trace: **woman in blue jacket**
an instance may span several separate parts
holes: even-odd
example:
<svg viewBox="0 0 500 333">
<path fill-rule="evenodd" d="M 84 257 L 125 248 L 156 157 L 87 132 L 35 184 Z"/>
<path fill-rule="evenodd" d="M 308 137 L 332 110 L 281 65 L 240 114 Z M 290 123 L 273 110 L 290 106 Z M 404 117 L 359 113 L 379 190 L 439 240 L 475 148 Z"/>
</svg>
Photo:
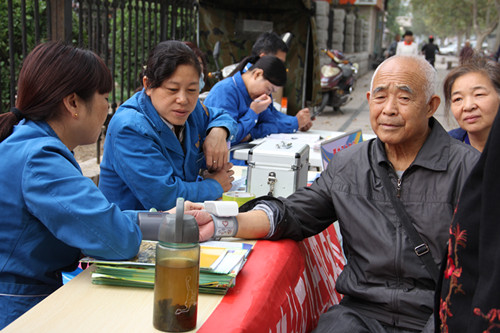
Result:
<svg viewBox="0 0 500 333">
<path fill-rule="evenodd" d="M 201 69 L 196 56 L 190 48 L 180 41 L 164 41 L 157 45 L 150 54 L 143 76 L 143 84 L 144 88 L 120 106 L 110 122 L 107 132 L 101 169 L 99 187 L 110 201 L 115 203 L 122 209 L 148 209 L 153 208 L 164 210 L 174 207 L 176 198 L 181 197 L 194 202 L 217 199 L 230 189 L 233 178 L 232 164 L 228 163 L 228 150 L 226 141 L 231 140 L 236 130 L 236 125 L 233 119 L 221 109 L 207 109 L 198 100 Z M 200 169 L 209 168 L 200 176 Z"/>
<path fill-rule="evenodd" d="M 305 109 L 298 112 L 296 116 L 286 115 L 276 110 L 272 103 L 271 94 L 286 83 L 286 69 L 283 63 L 279 58 L 272 56 L 254 57 L 248 57 L 245 63 L 240 64 L 241 70 L 232 76 L 220 81 L 213 87 L 205 100 L 205 104 L 210 107 L 219 107 L 227 111 L 238 122 L 238 131 L 231 143 L 239 143 L 261 138 L 273 133 L 292 133 L 298 130 L 306 131 L 312 127 L 309 110 Z M 254 63 L 247 71 L 243 72 L 248 62 Z"/>
<path fill-rule="evenodd" d="M 115 205 L 109 202 L 90 179 L 84 177 L 71 151 L 79 145 L 95 143 L 108 112 L 108 95 L 112 87 L 112 77 L 104 62 L 92 52 L 55 42 L 50 42 L 36 47 L 26 58 L 19 75 L 16 108 L 0 116 L 0 186 L 1 190 L 0 203 L 0 330 L 62 285 L 61 271 L 74 271 L 82 254 L 103 259 L 127 259 L 136 255 L 142 236 L 137 220 L 137 212 L 129 211 L 123 212 Z"/>
</svg>

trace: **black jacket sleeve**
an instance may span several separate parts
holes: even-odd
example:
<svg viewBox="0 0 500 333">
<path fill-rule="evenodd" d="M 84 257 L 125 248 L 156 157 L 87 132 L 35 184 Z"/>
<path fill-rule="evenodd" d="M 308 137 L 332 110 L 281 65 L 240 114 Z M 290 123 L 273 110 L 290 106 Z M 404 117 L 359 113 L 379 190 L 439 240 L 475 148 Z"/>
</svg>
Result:
<svg viewBox="0 0 500 333">
<path fill-rule="evenodd" d="M 275 232 L 271 235 L 270 239 L 274 240 L 284 238 L 288 238 L 296 240 L 301 240 L 319 233 L 325 229 L 337 219 L 330 193 L 329 194 L 333 170 L 331 168 L 326 171 L 309 187 L 304 187 L 299 189 L 287 198 L 280 197 L 276 198 L 268 196 L 263 196 L 248 202 L 240 207 L 240 212 L 248 211 L 252 209 L 259 203 L 266 203 L 273 211 L 276 225 Z"/>
</svg>

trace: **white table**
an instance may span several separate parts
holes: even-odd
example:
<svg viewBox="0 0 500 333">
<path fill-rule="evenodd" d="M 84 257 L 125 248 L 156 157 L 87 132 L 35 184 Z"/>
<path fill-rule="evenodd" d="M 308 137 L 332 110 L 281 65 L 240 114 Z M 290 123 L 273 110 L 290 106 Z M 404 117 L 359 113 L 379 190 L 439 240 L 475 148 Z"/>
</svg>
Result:
<svg viewBox="0 0 500 333">
<path fill-rule="evenodd" d="M 310 169 L 316 169 L 321 170 L 322 164 L 321 152 L 319 148 L 321 141 L 339 136 L 346 132 L 319 130 L 311 130 L 306 132 L 298 132 L 291 134 L 283 134 L 273 135 L 263 138 L 251 141 L 250 144 L 254 146 L 270 139 L 274 140 L 280 137 L 287 138 L 282 140 L 292 141 L 295 140 L 302 142 L 308 143 L 310 147 L 309 157 Z M 246 148 L 236 149 L 233 153 L 233 158 L 240 160 L 248 160 L 248 153 L 251 148 L 245 147 Z M 363 133 L 363 141 L 368 140 L 375 137 L 375 135 Z"/>
</svg>

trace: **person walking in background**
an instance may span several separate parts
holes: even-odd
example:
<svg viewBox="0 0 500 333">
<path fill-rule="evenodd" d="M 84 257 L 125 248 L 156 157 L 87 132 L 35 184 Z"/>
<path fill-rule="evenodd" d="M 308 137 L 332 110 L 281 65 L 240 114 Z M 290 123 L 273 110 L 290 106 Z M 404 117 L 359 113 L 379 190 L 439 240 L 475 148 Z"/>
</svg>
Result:
<svg viewBox="0 0 500 333">
<path fill-rule="evenodd" d="M 436 55 L 439 51 L 439 47 L 438 46 L 434 44 L 434 40 L 433 35 L 429 36 L 428 43 L 426 44 L 422 47 L 422 51 L 425 55 L 425 59 L 434 67 L 435 67 L 435 59 Z"/>
<path fill-rule="evenodd" d="M 500 64 L 487 59 L 483 57 L 478 56 L 469 59 L 466 63 L 461 65 L 450 72 L 445 79 L 443 90 L 445 98 L 446 113 L 451 110 L 460 127 L 449 131 L 449 134 L 456 139 L 472 146 L 482 152 L 485 145 L 500 104 Z"/>
<path fill-rule="evenodd" d="M 387 50 L 387 56 L 386 58 L 393 56 L 396 54 L 397 46 L 401 39 L 401 36 L 398 34 L 396 34 L 394 38 L 394 40 L 390 45 Z"/>
<path fill-rule="evenodd" d="M 495 61 L 499 62 L 500 58 L 500 44 L 494 56 Z"/>
<path fill-rule="evenodd" d="M 461 65 L 463 64 L 471 58 L 473 57 L 475 52 L 473 48 L 472 48 L 469 40 L 468 39 L 465 43 L 464 47 L 461 50 L 459 54 L 459 65 Z"/>
<path fill-rule="evenodd" d="M 417 43 L 415 43 L 413 39 L 413 35 L 412 31 L 407 30 L 404 34 L 403 37 L 403 41 L 399 42 L 397 46 L 396 55 L 402 55 L 413 56 L 411 55 L 417 56 L 418 54 L 418 47 Z"/>
</svg>

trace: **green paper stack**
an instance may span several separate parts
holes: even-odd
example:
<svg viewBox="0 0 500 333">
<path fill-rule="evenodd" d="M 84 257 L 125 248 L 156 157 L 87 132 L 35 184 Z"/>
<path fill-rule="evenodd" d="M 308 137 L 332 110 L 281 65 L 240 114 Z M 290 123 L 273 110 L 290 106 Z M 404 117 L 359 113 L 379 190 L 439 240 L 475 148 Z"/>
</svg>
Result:
<svg viewBox="0 0 500 333">
<path fill-rule="evenodd" d="M 243 266 L 253 246 L 252 244 L 236 242 L 206 242 L 201 244 L 199 293 L 218 294 L 225 294 L 235 283 L 235 278 Z M 81 262 L 92 263 L 96 266 L 95 270 L 92 274 L 92 283 L 97 284 L 133 287 L 154 288 L 155 272 L 155 254 L 156 242 L 152 241 L 143 241 L 138 254 L 135 258 L 125 261 L 118 261 L 100 260 L 88 257 L 82 259 Z"/>
</svg>

